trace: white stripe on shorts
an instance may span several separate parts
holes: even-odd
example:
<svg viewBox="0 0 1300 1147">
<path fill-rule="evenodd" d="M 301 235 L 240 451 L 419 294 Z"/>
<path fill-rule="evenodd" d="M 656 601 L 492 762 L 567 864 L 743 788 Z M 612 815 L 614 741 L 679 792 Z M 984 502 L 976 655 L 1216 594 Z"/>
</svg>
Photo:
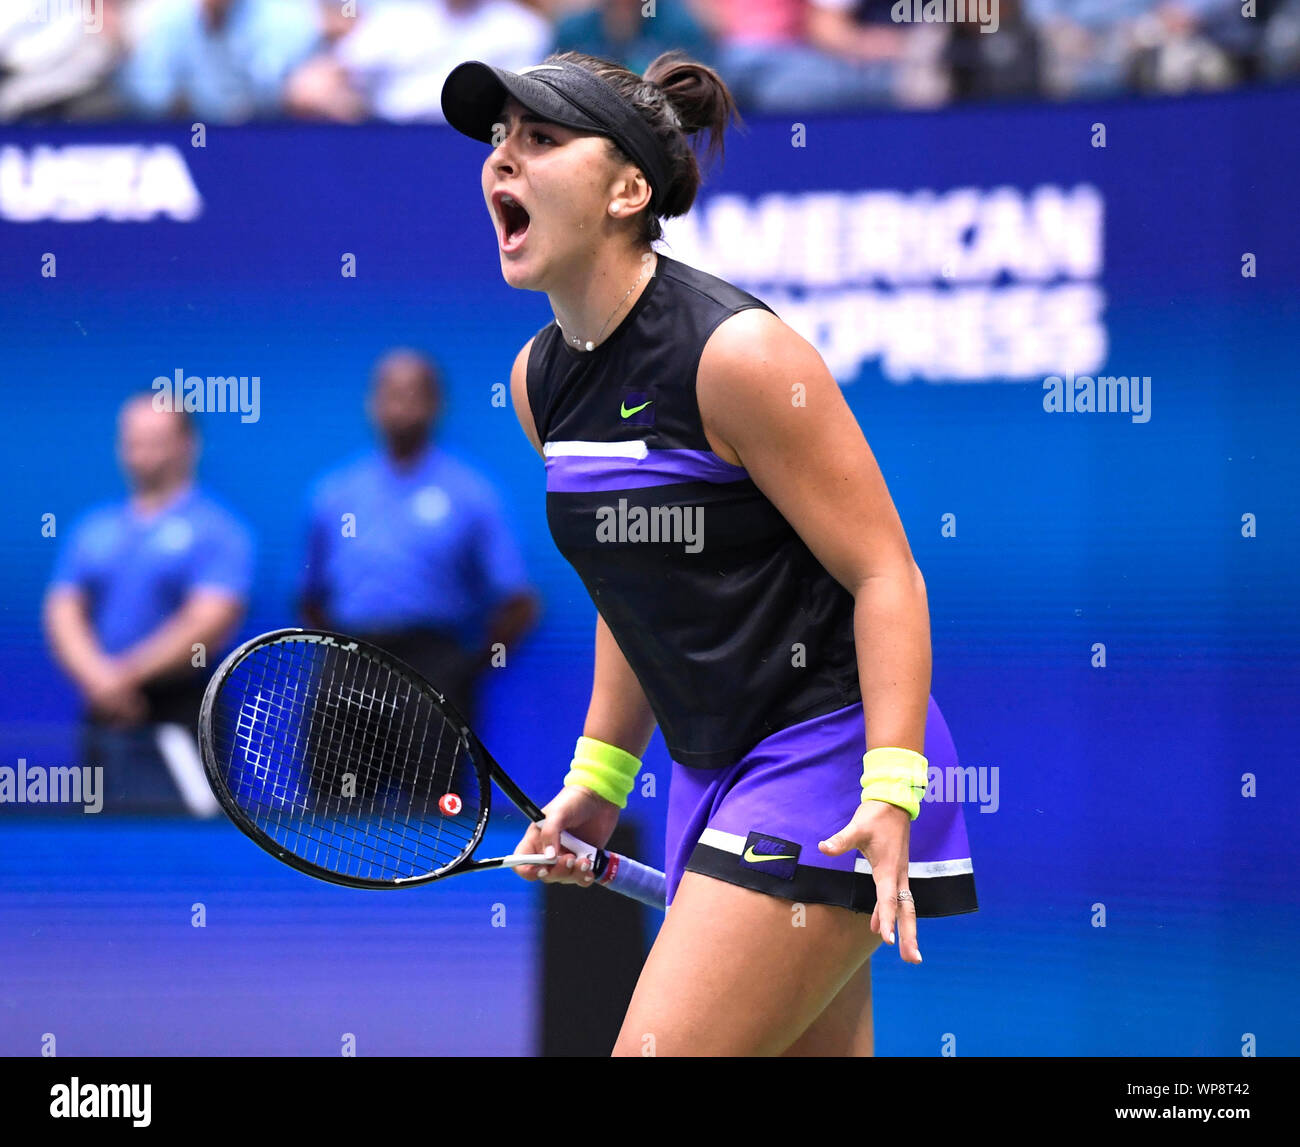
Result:
<svg viewBox="0 0 1300 1147">
<path fill-rule="evenodd" d="M 909 879 L 955 875 L 974 872 L 970 857 L 957 859 L 923 862 L 909 861 L 908 872 Z M 746 837 L 712 828 L 705 828 L 699 838 L 698 842 L 739 856 L 744 850 Z M 859 856 L 855 861 L 855 871 L 870 874 L 872 870 L 869 861 Z"/>
</svg>

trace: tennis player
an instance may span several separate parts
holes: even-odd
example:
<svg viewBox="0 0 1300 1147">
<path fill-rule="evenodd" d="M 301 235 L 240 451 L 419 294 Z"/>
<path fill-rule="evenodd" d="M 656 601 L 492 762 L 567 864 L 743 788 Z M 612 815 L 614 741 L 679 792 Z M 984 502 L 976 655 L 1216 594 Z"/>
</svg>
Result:
<svg viewBox="0 0 1300 1147">
<path fill-rule="evenodd" d="M 876 462 L 837 384 L 817 352 L 756 297 L 655 250 L 662 218 L 686 214 L 702 181 L 694 140 L 719 157 L 734 101 L 716 72 L 673 51 L 656 58 L 642 78 L 606 60 L 566 51 L 516 74 L 471 60 L 445 80 L 442 109 L 452 127 L 493 147 L 482 168 L 482 188 L 497 234 L 502 275 L 512 287 L 545 292 L 556 317 L 518 352 L 510 382 L 519 423 L 545 461 L 550 531 L 597 605 L 593 694 L 566 783 L 519 845 L 521 852 L 555 851 L 556 865 L 518 868 L 524 879 L 591 883 L 583 862 L 558 845 L 561 830 L 601 846 L 610 838 L 657 723 L 672 759 L 666 869 L 670 909 L 643 969 L 613 1053 L 617 1055 L 872 1055 L 869 956 L 884 939 L 909 963 L 921 963 L 916 919 L 978 910 L 961 804 L 922 801 L 929 768 L 955 766 L 953 742 L 932 697 L 927 590 Z"/>
</svg>

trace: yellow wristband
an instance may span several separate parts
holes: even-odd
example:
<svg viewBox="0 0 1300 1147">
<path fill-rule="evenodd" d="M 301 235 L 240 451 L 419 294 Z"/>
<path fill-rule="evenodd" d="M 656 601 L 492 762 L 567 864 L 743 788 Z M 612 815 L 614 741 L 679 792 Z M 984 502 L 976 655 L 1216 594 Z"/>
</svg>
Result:
<svg viewBox="0 0 1300 1147">
<path fill-rule="evenodd" d="M 642 763 L 640 759 L 622 749 L 593 738 L 583 736 L 578 738 L 572 763 L 564 781 L 565 786 L 578 785 L 589 789 L 622 809 L 626 807 L 626 800 L 633 787 Z"/>
<path fill-rule="evenodd" d="M 895 747 L 880 747 L 868 751 L 863 757 L 862 800 L 878 800 L 893 804 L 907 811 L 911 819 L 916 819 L 928 785 L 928 761 L 923 755 L 914 751 Z"/>
</svg>

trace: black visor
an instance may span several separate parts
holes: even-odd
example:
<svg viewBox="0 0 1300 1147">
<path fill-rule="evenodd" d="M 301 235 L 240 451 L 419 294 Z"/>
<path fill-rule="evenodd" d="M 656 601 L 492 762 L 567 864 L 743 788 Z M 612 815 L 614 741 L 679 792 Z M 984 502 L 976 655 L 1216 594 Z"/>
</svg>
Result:
<svg viewBox="0 0 1300 1147">
<path fill-rule="evenodd" d="M 476 60 L 459 64 L 447 77 L 440 97 L 446 122 L 458 131 L 481 142 L 493 143 L 493 126 L 499 122 L 505 99 L 511 95 L 525 108 L 551 123 L 612 137 L 643 172 L 652 189 L 651 210 L 657 210 L 667 186 L 667 163 L 657 139 L 637 110 L 610 85 L 585 68 L 571 63 L 547 63 L 511 72 Z"/>
</svg>

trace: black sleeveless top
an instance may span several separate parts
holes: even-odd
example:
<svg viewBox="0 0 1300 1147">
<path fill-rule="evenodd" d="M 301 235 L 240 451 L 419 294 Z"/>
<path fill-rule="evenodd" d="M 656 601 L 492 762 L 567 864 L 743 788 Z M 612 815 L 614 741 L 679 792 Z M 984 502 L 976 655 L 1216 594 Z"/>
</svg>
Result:
<svg viewBox="0 0 1300 1147">
<path fill-rule="evenodd" d="M 655 273 L 610 337 L 590 353 L 570 348 L 555 321 L 538 332 L 530 350 L 526 378 L 529 404 L 546 457 L 548 523 L 557 547 L 575 569 L 643 688 L 674 762 L 716 769 L 738 761 L 765 736 L 791 725 L 844 707 L 860 700 L 853 630 L 853 597 L 826 570 L 742 468 L 728 463 L 710 450 L 696 400 L 696 371 L 707 339 L 723 320 L 739 311 L 768 304 L 726 282 L 660 254 Z"/>
</svg>

